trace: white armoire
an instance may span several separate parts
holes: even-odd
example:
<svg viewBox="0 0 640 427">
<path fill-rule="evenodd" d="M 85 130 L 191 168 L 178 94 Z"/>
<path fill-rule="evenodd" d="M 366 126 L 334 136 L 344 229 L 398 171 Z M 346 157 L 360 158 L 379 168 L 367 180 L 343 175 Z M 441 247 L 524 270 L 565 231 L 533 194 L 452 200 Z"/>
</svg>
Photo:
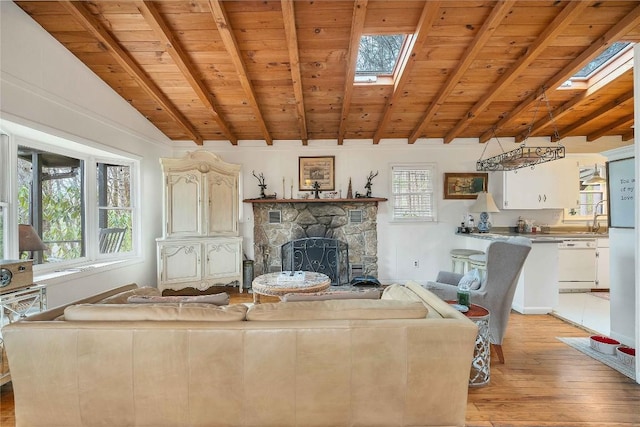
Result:
<svg viewBox="0 0 640 427">
<path fill-rule="evenodd" d="M 212 286 L 237 285 L 242 292 L 242 239 L 239 235 L 238 219 L 240 166 L 224 162 L 216 154 L 205 151 L 194 151 L 181 158 L 160 158 L 164 184 L 163 205 L 163 237 L 157 239 L 158 289 L 178 290 L 190 287 L 203 292 Z"/>
</svg>

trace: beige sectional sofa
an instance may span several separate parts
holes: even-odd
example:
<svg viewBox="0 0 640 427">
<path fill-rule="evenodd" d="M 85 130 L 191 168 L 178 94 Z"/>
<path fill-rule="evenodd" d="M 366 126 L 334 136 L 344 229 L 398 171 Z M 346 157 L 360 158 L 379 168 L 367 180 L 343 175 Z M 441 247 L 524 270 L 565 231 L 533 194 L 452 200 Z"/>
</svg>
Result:
<svg viewBox="0 0 640 427">
<path fill-rule="evenodd" d="M 5 326 L 3 331 L 13 382 L 17 427 L 130 426 L 160 427 L 165 426 L 464 426 L 469 374 L 477 328 L 475 324 L 416 283 L 388 286 L 380 300 L 338 300 L 219 306 L 211 304 L 125 304 L 127 295 L 156 292 L 130 285 Z"/>
</svg>

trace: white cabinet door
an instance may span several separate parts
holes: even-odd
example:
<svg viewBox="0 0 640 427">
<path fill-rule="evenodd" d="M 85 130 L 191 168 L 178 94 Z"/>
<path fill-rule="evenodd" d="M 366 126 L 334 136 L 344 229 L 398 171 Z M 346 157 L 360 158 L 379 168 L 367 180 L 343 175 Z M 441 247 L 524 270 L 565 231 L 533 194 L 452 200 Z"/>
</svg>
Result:
<svg viewBox="0 0 640 427">
<path fill-rule="evenodd" d="M 202 266 L 201 259 L 202 247 L 200 243 L 196 242 L 186 242 L 169 241 L 165 242 L 158 242 L 159 276 L 158 288 L 163 289 L 169 287 L 173 284 L 180 284 L 188 282 L 199 282 L 202 276 Z"/>
<path fill-rule="evenodd" d="M 207 200 L 207 235 L 212 236 L 218 236 L 223 235 L 236 236 L 238 233 L 238 208 L 239 204 L 238 195 L 238 175 L 221 174 L 215 170 L 206 174 L 206 195 L 205 200 Z"/>
<path fill-rule="evenodd" d="M 546 178 L 544 181 L 544 187 L 541 192 L 544 202 L 544 208 L 570 208 L 577 207 L 579 200 L 580 183 L 579 174 L 579 162 L 569 159 L 562 159 L 547 163 L 548 167 L 544 172 Z"/>
<path fill-rule="evenodd" d="M 220 283 L 225 284 L 233 280 L 241 280 L 241 274 L 242 240 L 239 238 L 220 238 L 207 242 L 205 250 L 205 279 L 210 280 Z"/>
<path fill-rule="evenodd" d="M 511 171 L 496 173 L 492 178 L 496 183 L 490 182 L 494 197 L 500 209 L 543 209 L 568 208 L 577 206 L 579 190 L 579 179 L 578 164 L 575 160 L 561 159 L 538 165 L 533 168 L 523 168 Z"/>
<path fill-rule="evenodd" d="M 194 170 L 195 171 L 177 172 L 170 172 L 166 174 L 166 195 L 165 199 L 166 207 L 166 236 L 171 237 L 177 237 L 198 236 L 203 234 L 202 222 L 202 174 Z"/>
<path fill-rule="evenodd" d="M 596 254 L 596 288 L 603 289 L 610 289 L 610 258 L 609 239 L 598 239 Z"/>
</svg>

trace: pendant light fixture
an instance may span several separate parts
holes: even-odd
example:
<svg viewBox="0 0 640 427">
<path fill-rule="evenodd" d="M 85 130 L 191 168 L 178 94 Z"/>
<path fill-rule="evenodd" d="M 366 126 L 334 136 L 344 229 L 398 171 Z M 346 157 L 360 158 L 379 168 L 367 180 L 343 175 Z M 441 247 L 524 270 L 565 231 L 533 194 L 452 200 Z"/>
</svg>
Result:
<svg viewBox="0 0 640 427">
<path fill-rule="evenodd" d="M 606 182 L 606 178 L 602 177 L 599 169 L 597 163 L 594 167 L 594 172 L 592 176 L 588 179 L 582 182 L 583 185 L 591 185 L 602 184 Z"/>
<path fill-rule="evenodd" d="M 482 154 L 476 164 L 476 171 L 508 171 L 528 167 L 532 167 L 538 164 L 560 159 L 565 157 L 565 147 L 558 143 L 556 146 L 526 146 L 526 143 L 531 133 L 532 128 L 536 120 L 537 113 L 541 102 L 545 101 L 550 119 L 553 126 L 555 140 L 559 141 L 560 139 L 553 117 L 544 89 L 536 107 L 533 118 L 523 142 L 517 149 L 505 152 L 498 138 L 495 133 L 495 127 L 492 134 L 500 146 L 502 153 L 489 158 L 483 159 L 484 153 L 489 143 L 486 144 Z"/>
</svg>

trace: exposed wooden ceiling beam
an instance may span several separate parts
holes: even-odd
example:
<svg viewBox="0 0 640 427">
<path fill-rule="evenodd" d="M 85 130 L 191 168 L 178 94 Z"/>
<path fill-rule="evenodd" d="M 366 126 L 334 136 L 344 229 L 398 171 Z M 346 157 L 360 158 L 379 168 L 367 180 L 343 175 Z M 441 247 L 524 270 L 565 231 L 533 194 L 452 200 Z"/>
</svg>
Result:
<svg viewBox="0 0 640 427">
<path fill-rule="evenodd" d="M 592 121 L 600 119 L 610 113 L 614 109 L 630 101 L 633 101 L 633 90 L 624 95 L 615 99 L 588 115 L 579 120 L 575 121 L 570 125 L 560 130 L 559 133 L 562 137 L 571 136 L 571 133 Z"/>
<path fill-rule="evenodd" d="M 74 18 L 106 47 L 120 66 L 127 71 L 141 88 L 145 90 L 175 122 L 181 126 L 187 135 L 191 138 L 199 145 L 203 145 L 203 139 L 193 126 L 148 76 L 136 62 L 120 45 L 100 21 L 95 18 L 82 2 L 61 1 L 61 3 L 69 12 Z"/>
<path fill-rule="evenodd" d="M 631 129 L 631 130 L 621 135 L 622 142 L 623 141 L 629 141 L 634 139 L 634 129 Z"/>
<path fill-rule="evenodd" d="M 552 111 L 552 114 L 544 117 L 531 126 L 530 130 L 528 129 L 517 136 L 514 141 L 517 143 L 521 142 L 525 139 L 527 134 L 536 135 L 542 129 L 552 123 L 552 120 L 557 121 L 564 116 L 574 112 L 574 107 L 589 99 L 593 96 L 607 87 L 605 83 L 612 83 L 615 81 L 608 78 L 600 81 L 595 85 L 590 88 Z M 616 99 L 608 104 L 610 109 L 629 100 L 628 96 L 633 97 L 633 93 L 631 92 Z M 558 133 L 563 137 L 569 132 L 575 129 L 566 128 Z M 487 141 L 479 140 L 482 143 Z M 556 139 L 552 135 L 552 140 Z"/>
<path fill-rule="evenodd" d="M 544 87 L 529 96 L 508 114 L 496 123 L 494 128 L 498 129 L 515 119 L 524 111 L 530 107 L 542 94 L 546 88 L 557 88 L 588 63 L 599 52 L 617 40 L 622 36 L 640 24 L 640 6 L 637 6 L 620 21 L 566 66 L 549 80 L 545 83 Z M 490 128 L 480 136 L 480 141 L 488 141 L 492 136 L 492 131 Z"/>
<path fill-rule="evenodd" d="M 476 118 L 478 114 L 482 113 L 500 94 L 500 92 L 509 86 L 552 42 L 588 5 L 588 2 L 569 2 L 550 24 L 546 28 L 535 41 L 507 72 L 502 75 L 498 80 L 486 93 L 445 136 L 444 143 L 449 143 L 463 132 L 470 122 Z"/>
<path fill-rule="evenodd" d="M 400 96 L 403 88 L 408 80 L 415 63 L 415 57 L 422 49 L 425 43 L 430 30 L 437 16 L 437 12 L 440 7 L 440 1 L 427 1 L 424 6 L 415 32 L 408 47 L 406 55 L 396 76 L 393 92 L 387 101 L 380 121 L 374 134 L 373 143 L 378 144 L 382 137 L 383 132 L 385 131 L 393 112 L 393 107 Z"/>
<path fill-rule="evenodd" d="M 587 141 L 593 141 L 599 138 L 608 134 L 612 131 L 618 128 L 623 127 L 629 127 L 634 124 L 634 115 L 632 114 L 624 117 L 604 127 L 597 131 L 587 135 Z"/>
<path fill-rule="evenodd" d="M 230 130 L 225 121 L 218 112 L 214 102 L 213 96 L 201 80 L 194 75 L 193 71 L 195 68 L 188 56 L 174 36 L 153 2 L 144 0 L 146 1 L 137 1 L 136 5 L 148 24 L 165 46 L 167 51 L 196 94 L 206 107 L 211 112 L 212 116 L 224 134 L 230 141 L 233 145 L 237 145 L 237 138 Z"/>
<path fill-rule="evenodd" d="M 420 137 L 425 127 L 432 119 L 460 79 L 468 69 L 475 59 L 477 55 L 494 32 L 500 23 L 509 12 L 515 3 L 515 0 L 509 0 L 505 1 L 497 2 L 488 18 L 483 24 L 473 41 L 466 50 L 456 67 L 447 80 L 442 86 L 420 121 L 417 128 L 411 134 L 408 141 L 411 145 Z"/>
<path fill-rule="evenodd" d="M 287 45 L 290 61 L 290 65 L 297 115 L 298 126 L 300 133 L 303 145 L 308 145 L 308 136 L 301 74 L 295 17 L 294 4 L 294 0 L 281 0 L 281 4 L 284 22 L 285 33 L 287 41 Z"/>
<path fill-rule="evenodd" d="M 222 4 L 222 0 L 209 0 L 210 7 L 218 30 L 224 45 L 236 69 L 240 83 L 248 99 L 250 105 L 254 111 L 256 121 L 267 144 L 272 146 L 273 140 L 268 130 L 257 100 L 253 86 L 249 78 L 247 69 L 242 59 L 242 55 L 225 10 Z"/>
<path fill-rule="evenodd" d="M 368 0 L 356 0 L 354 3 L 353 16 L 352 20 L 348 55 L 347 58 L 345 83 L 339 129 L 337 138 L 339 146 L 343 144 L 347 121 L 350 108 L 354 85 L 355 72 L 357 57 L 366 15 Z"/>
</svg>

